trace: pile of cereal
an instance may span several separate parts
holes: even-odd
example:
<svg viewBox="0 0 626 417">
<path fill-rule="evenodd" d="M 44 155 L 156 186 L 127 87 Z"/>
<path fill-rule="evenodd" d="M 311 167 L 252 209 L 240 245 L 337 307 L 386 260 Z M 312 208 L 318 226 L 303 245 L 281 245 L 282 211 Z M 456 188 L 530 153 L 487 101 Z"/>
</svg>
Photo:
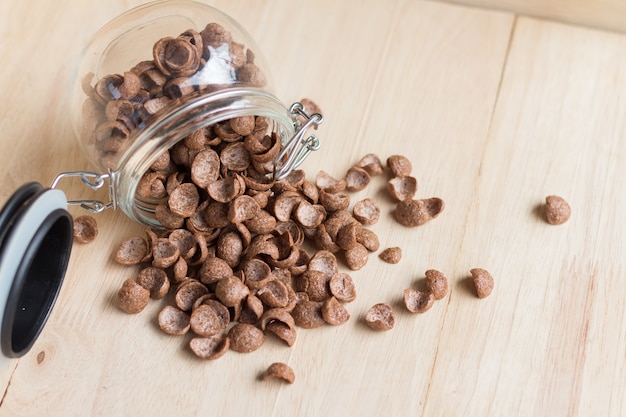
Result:
<svg viewBox="0 0 626 417">
<path fill-rule="evenodd" d="M 157 208 L 157 217 L 167 229 L 162 231 L 146 230 L 146 236 L 132 236 L 120 244 L 115 256 L 116 262 L 126 265 L 143 265 L 136 277 L 125 282 L 117 297 L 118 307 L 129 313 L 136 313 L 144 309 L 150 298 L 162 299 L 170 292 L 174 292 L 174 305 L 167 305 L 159 313 L 158 324 L 165 333 L 179 336 L 193 331 L 190 348 L 199 358 L 212 359 L 220 357 L 227 349 L 248 353 L 259 348 L 269 333 L 291 347 L 296 341 L 296 327 L 311 329 L 325 325 L 341 325 L 351 318 L 345 306 L 356 298 L 355 284 L 349 273 L 341 271 L 339 265 L 344 262 L 350 270 L 359 270 L 365 266 L 371 254 L 380 248 L 378 236 L 367 227 L 379 221 L 380 209 L 373 199 L 367 198 L 355 203 L 350 212 L 350 191 L 362 190 L 369 184 L 372 175 L 382 175 L 386 169 L 377 156 L 370 154 L 349 170 L 344 178 L 338 179 L 321 170 L 313 181 L 309 181 L 302 170 L 294 171 L 282 181 L 267 180 L 262 187 L 247 177 L 245 171 L 238 171 L 216 159 L 211 170 L 219 173 L 210 181 L 196 181 L 192 166 L 187 175 L 175 174 L 180 180 L 172 187 L 164 187 L 167 198 Z M 214 150 L 208 146 L 195 157 L 202 158 L 203 152 Z M 392 180 L 403 177 L 392 170 Z M 392 156 L 386 164 L 390 167 L 397 158 Z M 226 178 L 241 178 L 225 185 Z M 430 212 L 429 218 L 435 218 L 439 213 Z M 152 171 L 145 174 L 144 179 L 153 175 Z M 423 220 L 409 220 L 422 225 Z"/>
<path fill-rule="evenodd" d="M 387 192 L 396 205 L 392 217 L 405 227 L 417 227 L 437 217 L 445 209 L 442 198 L 414 199 L 418 185 L 409 160 L 400 154 L 388 157 L 384 165 L 376 154 L 368 154 L 347 170 L 344 178 L 335 178 L 322 170 L 310 181 L 303 170 L 295 170 L 279 181 L 272 178 L 283 145 L 265 117 L 249 116 L 228 119 L 195 131 L 162 154 L 143 175 L 136 190 L 138 198 L 155 204 L 155 217 L 164 229 L 146 229 L 144 236 L 133 236 L 121 243 L 114 256 L 117 263 L 139 267 L 134 277 L 126 280 L 116 295 L 117 307 L 130 314 L 140 313 L 152 299 L 163 299 L 170 293 L 172 302 L 159 310 L 158 325 L 167 335 L 193 334 L 188 347 L 200 359 L 215 360 L 230 350 L 247 354 L 261 348 L 267 336 L 278 338 L 288 346 L 295 344 L 298 328 L 310 329 L 326 325 L 344 325 L 351 317 L 345 305 L 356 299 L 356 286 L 349 272 L 341 271 L 340 264 L 355 272 L 366 265 L 370 255 L 380 249 L 379 237 L 368 227 L 377 223 L 382 212 L 375 199 L 365 198 L 352 204 L 349 193 L 366 189 L 373 177 L 388 172 Z M 211 48 L 227 43 L 230 63 L 238 83 L 257 88 L 266 84 L 265 76 L 254 62 L 254 53 L 232 39 L 230 32 L 212 22 L 201 32 L 189 30 L 174 38 L 164 38 L 154 43 L 153 60 L 141 62 L 124 74 L 107 75 L 91 86 L 92 78 L 85 79 L 84 140 L 97 145 L 99 162 L 112 167 L 130 146 L 134 130 L 150 122 L 150 118 L 169 105 L 189 95 L 206 92 L 218 87 L 198 84 L 191 79 L 202 70 L 210 58 Z M 423 313 L 448 294 L 447 277 L 434 269 L 426 271 L 426 290 L 406 289 L 403 295 L 408 312 Z M 396 317 L 390 304 L 377 303 L 364 316 L 366 324 L 377 331 L 393 329 Z M 91 242 L 98 234 L 94 220 L 86 216 L 76 219 L 75 232 L 78 242 Z M 273 363 L 260 378 L 276 378 L 292 384 L 296 376 L 287 364 Z M 478 297 L 488 296 L 494 281 L 485 270 L 472 269 Z M 378 258 L 395 265 L 403 258 L 400 246 L 384 248 Z M 320 111 L 312 101 L 304 99 L 308 111 Z"/>
</svg>

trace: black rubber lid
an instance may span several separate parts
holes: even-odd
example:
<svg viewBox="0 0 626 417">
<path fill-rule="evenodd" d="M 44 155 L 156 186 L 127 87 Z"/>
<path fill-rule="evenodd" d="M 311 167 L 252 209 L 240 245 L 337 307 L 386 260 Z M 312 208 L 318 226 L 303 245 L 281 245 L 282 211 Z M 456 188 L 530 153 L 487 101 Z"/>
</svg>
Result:
<svg viewBox="0 0 626 417">
<path fill-rule="evenodd" d="M 3 311 L 0 330 L 0 347 L 5 357 L 20 357 L 29 351 L 46 323 L 60 290 L 69 260 L 73 237 L 73 227 L 71 215 L 67 212 L 65 196 L 58 190 L 44 189 L 39 183 L 28 183 L 19 188 L 10 198 L 0 212 L 0 307 Z"/>
</svg>

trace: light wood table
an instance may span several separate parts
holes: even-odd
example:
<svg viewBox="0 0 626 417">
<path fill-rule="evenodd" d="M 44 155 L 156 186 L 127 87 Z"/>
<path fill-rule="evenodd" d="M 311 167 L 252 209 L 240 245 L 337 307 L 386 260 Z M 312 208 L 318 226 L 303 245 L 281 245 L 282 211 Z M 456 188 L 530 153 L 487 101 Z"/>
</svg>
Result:
<svg viewBox="0 0 626 417">
<path fill-rule="evenodd" d="M 233 16 L 253 35 L 270 61 L 278 96 L 286 103 L 309 96 L 322 106 L 326 119 L 319 132 L 324 146 L 302 166 L 312 178 L 320 168 L 339 177 L 365 153 L 404 154 L 412 160 L 420 198 L 438 196 L 447 204 L 440 218 L 417 228 L 404 228 L 391 219 L 392 206 L 384 194 L 385 178 L 377 178 L 351 201 L 371 196 L 380 201 L 384 215 L 373 227 L 383 246 L 402 246 L 405 255 L 398 265 L 388 265 L 372 254 L 366 267 L 354 273 L 359 298 L 347 306 L 353 319 L 343 326 L 298 331 L 298 341 L 291 349 L 270 338 L 260 350 L 250 354 L 230 352 L 217 361 L 204 362 L 192 357 L 183 338 L 164 335 L 154 323 L 161 304 L 153 301 L 140 315 L 124 315 L 113 303 L 114 294 L 134 270 L 114 264 L 112 255 L 120 240 L 143 231 L 120 212 L 98 214 L 100 236 L 90 245 L 75 245 L 65 283 L 47 326 L 30 352 L 0 372 L 0 416 L 169 416 L 173 415 L 336 416 L 626 416 L 626 220 L 626 36 L 496 11 L 425 0 L 293 1 L 214 0 L 209 3 Z M 1 203 L 22 183 L 34 180 L 48 185 L 57 172 L 91 168 L 76 145 L 69 119 L 69 85 L 82 47 L 98 27 L 140 1 L 0 2 L 0 151 Z M 430 267 L 443 271 L 449 278 L 450 294 L 424 315 L 412 315 L 401 307 L 403 289 L 416 286 Z M 564 226 L 549 226 L 536 212 L 548 194 L 560 194 L 570 202 L 574 215 Z M 393 330 L 377 334 L 363 325 L 363 314 L 377 301 L 396 306 L 397 322 Z M 479 301 L 468 286 L 468 270 L 475 267 L 487 268 L 496 280 L 492 296 Z M 297 375 L 294 385 L 257 381 L 258 374 L 274 361 L 288 362 Z M 78 184 L 69 184 L 65 191 L 73 198 L 89 194 Z"/>
</svg>

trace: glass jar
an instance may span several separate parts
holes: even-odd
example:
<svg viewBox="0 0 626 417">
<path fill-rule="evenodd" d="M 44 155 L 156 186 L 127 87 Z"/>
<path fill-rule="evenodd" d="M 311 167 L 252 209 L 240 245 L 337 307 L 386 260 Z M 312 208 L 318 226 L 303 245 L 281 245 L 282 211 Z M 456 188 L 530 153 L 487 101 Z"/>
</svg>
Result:
<svg viewBox="0 0 626 417">
<path fill-rule="evenodd" d="M 261 117 L 265 122 L 260 135 L 274 133 L 286 147 L 270 171 L 260 173 L 281 178 L 302 161 L 308 152 L 319 148 L 319 142 L 315 136 L 304 139 L 303 134 L 310 125 L 316 126 L 322 121 L 321 114 L 307 115 L 299 103 L 287 108 L 275 96 L 268 66 L 254 40 L 238 23 L 223 13 L 209 6 L 187 0 L 167 0 L 140 6 L 114 19 L 97 32 L 85 50 L 80 63 L 72 93 L 72 122 L 84 154 L 105 176 L 109 181 L 111 205 L 119 208 L 132 219 L 146 226 L 159 227 L 153 213 L 159 199 L 137 194 L 140 179 L 162 155 L 182 140 L 203 128 L 219 126 L 229 130 L 228 120 L 249 116 Z"/>
<path fill-rule="evenodd" d="M 48 189 L 36 183 L 25 184 L 14 194 L 0 211 L 0 360 L 23 355 L 29 350 L 46 322 L 62 283 L 69 259 L 73 237 L 71 215 L 66 211 L 67 205 L 78 204 L 92 213 L 119 207 L 128 217 L 145 226 L 155 228 L 160 226 L 154 215 L 155 208 L 164 198 L 138 193 L 140 182 L 162 157 L 194 134 L 215 132 L 221 141 L 230 142 L 270 138 L 279 144 L 277 155 L 264 163 L 248 167 L 245 174 L 260 180 L 283 179 L 312 152 L 320 147 L 316 135 L 305 136 L 308 129 L 322 122 L 321 114 L 308 114 L 301 102 L 285 107 L 275 96 L 267 64 L 252 38 L 238 23 L 217 9 L 188 0 L 166 0 L 140 6 L 117 17 L 100 29 L 85 48 L 77 69 L 71 100 L 72 124 L 84 154 L 96 168 L 95 172 L 67 172 L 59 174 Z M 62 178 L 79 176 L 87 187 L 96 190 L 108 185 L 108 201 L 92 200 L 68 200 L 58 186 Z M 235 128 L 234 120 L 251 120 L 254 124 Z M 218 141 L 215 137 L 205 137 L 210 147 Z"/>
</svg>

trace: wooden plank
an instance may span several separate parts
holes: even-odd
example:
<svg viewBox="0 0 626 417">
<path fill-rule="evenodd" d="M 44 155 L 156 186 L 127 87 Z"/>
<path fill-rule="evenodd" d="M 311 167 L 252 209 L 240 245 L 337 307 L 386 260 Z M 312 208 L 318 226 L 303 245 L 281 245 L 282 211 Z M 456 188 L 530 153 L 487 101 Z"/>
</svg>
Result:
<svg viewBox="0 0 626 417">
<path fill-rule="evenodd" d="M 618 0 L 439 0 L 452 3 L 463 4 L 474 7 L 481 7 L 512 12 L 518 14 L 551 20 L 602 29 L 622 32 L 626 31 L 626 4 Z"/>
<path fill-rule="evenodd" d="M 324 329 L 323 336 L 313 332 L 304 332 L 290 360 L 296 369 L 307 370 L 301 377 L 304 389 L 286 389 L 278 396 L 277 415 L 329 414 L 334 415 L 430 415 L 422 410 L 429 403 L 430 377 L 435 360 L 438 356 L 440 331 L 445 319 L 447 299 L 439 302 L 425 315 L 411 315 L 402 305 L 403 289 L 420 285 L 426 269 L 435 268 L 445 272 L 454 284 L 463 265 L 457 264 L 475 179 L 485 144 L 513 22 L 513 15 L 448 6 L 432 2 L 407 2 L 397 10 L 389 33 L 378 35 L 387 37 L 387 46 L 384 54 L 370 58 L 378 73 L 368 90 L 369 95 L 359 123 L 337 126 L 333 116 L 342 112 L 342 106 L 360 109 L 359 101 L 351 100 L 332 102 L 328 115 L 332 130 L 321 160 L 334 162 L 334 166 L 324 163 L 322 167 L 337 176 L 342 176 L 351 164 L 367 153 L 376 153 L 384 160 L 392 154 L 403 154 L 412 161 L 414 174 L 419 180 L 418 198 L 437 196 L 449 203 L 441 217 L 418 229 L 404 228 L 391 219 L 393 204 L 385 193 L 386 178 L 376 178 L 368 188 L 353 197 L 353 201 L 369 196 L 380 202 L 383 214 L 380 221 L 371 228 L 379 235 L 382 247 L 401 246 L 405 257 L 399 265 L 386 265 L 374 257 L 363 270 L 353 273 L 360 296 L 348 307 L 355 322 L 349 329 Z M 363 317 L 368 307 L 379 302 L 389 302 L 397 312 L 397 324 L 393 330 L 384 334 L 373 334 L 363 323 Z M 323 337 L 325 348 L 321 349 L 318 337 Z"/>
<path fill-rule="evenodd" d="M 293 414 L 303 405 L 283 402 L 296 392 L 307 398 L 307 378 L 322 379 L 331 376 L 335 369 L 329 365 L 318 373 L 306 370 L 316 366 L 307 361 L 309 349 L 333 351 L 347 337 L 356 341 L 355 348 L 343 352 L 346 367 L 355 366 L 360 370 L 349 378 L 368 372 L 353 350 L 372 336 L 358 324 L 345 328 L 301 332 L 298 354 L 269 340 L 267 348 L 255 355 L 232 355 L 216 364 L 199 364 L 184 348 L 184 343 L 162 335 L 152 323 L 159 305 L 154 304 L 139 317 L 127 317 L 112 306 L 111 297 L 128 274 L 127 270 L 111 263 L 109 249 L 97 250 L 92 246 L 76 246 L 65 287 L 49 325 L 30 355 L 19 361 L 2 405 L 10 413 L 84 414 L 87 409 L 92 415 L 162 414 L 185 410 L 192 414 L 201 410 L 242 414 L 254 410 L 258 415 Z M 326 145 L 317 157 L 331 173 L 340 174 L 369 141 L 358 137 L 370 128 L 366 126 L 373 102 L 386 95 L 386 71 L 402 71 L 402 65 L 420 61 L 417 51 L 422 43 L 436 64 L 443 66 L 467 45 L 486 56 L 495 51 L 495 57 L 489 60 L 489 73 L 481 76 L 482 65 L 475 65 L 471 76 L 490 86 L 488 97 L 473 128 L 485 123 L 494 98 L 498 72 L 503 62 L 506 40 L 510 30 L 511 16 L 462 10 L 454 7 L 435 5 L 403 6 L 373 1 L 356 5 L 325 2 L 305 10 L 285 2 L 259 8 L 256 13 L 241 13 L 244 25 L 248 23 L 269 56 L 274 57 L 279 95 L 295 99 L 307 94 L 319 101 L 329 114 L 324 133 Z M 299 384 L 290 391 L 275 385 L 259 385 L 254 375 L 273 360 L 290 361 L 298 371 Z M 124 237 L 141 231 L 118 213 L 106 213 L 98 217 L 101 233 L 97 243 L 111 249 Z M 75 146 L 68 137 L 57 151 L 51 145 L 45 148 L 60 155 L 53 166 L 41 163 L 29 164 L 37 179 L 44 179 L 80 157 L 76 150 L 64 155 Z M 480 35 L 476 41 L 438 53 L 437 42 L 448 39 L 444 31 L 460 22 L 465 25 L 461 33 L 452 31 L 456 38 L 467 33 Z M 399 36 L 394 34 L 395 24 L 410 22 L 411 16 L 424 25 L 442 13 L 446 23 L 432 40 L 419 24 Z M 16 185 L 26 177 L 27 167 L 17 156 L 39 139 L 34 129 L 17 148 L 9 169 L 14 172 Z M 51 100 L 57 91 L 41 79 L 40 84 L 30 87 L 25 81 L 22 88 L 44 88 L 42 95 Z M 50 130 L 54 132 L 63 119 L 63 109 L 58 107 L 51 117 Z M 251 10 L 251 2 L 220 4 L 230 11 Z M 407 54 L 386 53 L 396 41 L 411 51 Z M 334 407 L 364 406 L 355 395 Z M 301 42 L 287 42 L 282 28 L 292 28 L 293 37 Z M 208 392 L 201 381 L 224 381 Z M 59 34 L 52 32 L 53 41 L 62 44 L 67 28 Z M 364 298 L 359 309 L 380 295 L 375 293 Z M 90 18 L 75 16 L 71 20 L 76 26 Z M 425 375 L 417 375 L 414 383 L 424 387 Z M 26 112 L 23 116 L 15 130 L 26 126 Z M 242 392 L 251 394 L 250 401 L 239 401 Z M 316 408 L 333 407 L 332 403 L 317 402 Z M 32 94 L 18 97 L 28 106 Z M 486 30 L 474 20 L 494 24 Z M 423 69 L 432 75 L 440 72 L 434 67 Z M 50 53 L 50 61 L 64 62 L 61 58 Z M 307 162 L 310 170 L 321 166 L 311 161 Z M 376 356 L 379 347 L 375 345 L 368 349 Z M 414 397 L 409 391 L 403 391 L 402 397 Z M 501 39 L 494 44 L 482 42 L 491 39 Z M 354 149 L 354 142 L 360 143 L 361 149 Z M 333 76 L 328 75 L 329 62 L 331 66 Z"/>
<path fill-rule="evenodd" d="M 623 415 L 625 406 L 621 386 L 624 380 L 624 332 L 626 321 L 623 297 L 623 245 L 624 223 L 617 220 L 626 207 L 623 176 L 617 172 L 626 161 L 623 118 L 626 95 L 622 82 L 626 61 L 623 57 L 624 37 L 529 19 L 520 18 L 517 24 L 486 149 L 481 163 L 462 247 L 465 267 L 486 267 L 497 279 L 493 297 L 479 302 L 458 292 L 452 294 L 444 325 L 425 414 L 448 415 L 460 409 L 471 410 L 465 415 Z M 538 215 L 537 207 L 548 194 L 562 195 L 573 205 L 573 218 L 563 226 L 548 226 Z"/>
<path fill-rule="evenodd" d="M 354 63 L 354 67 L 376 67 L 376 77 L 368 82 L 367 107 L 362 108 L 362 101 L 354 99 L 353 84 L 344 86 L 342 78 L 353 72 L 341 72 L 338 79 L 329 76 L 327 82 L 337 84 L 326 91 L 338 91 L 348 100 L 320 101 L 327 110 L 331 131 L 320 161 L 333 161 L 322 167 L 337 176 L 342 176 L 351 164 L 370 151 L 384 159 L 393 154 L 405 154 L 413 163 L 414 173 L 420 184 L 419 197 L 439 196 L 448 201 L 455 200 L 436 221 L 420 229 L 407 229 L 394 222 L 390 216 L 393 205 L 384 192 L 386 178 L 376 178 L 366 190 L 354 196 L 353 201 L 369 196 L 380 202 L 383 214 L 381 219 L 372 229 L 378 233 L 382 246 L 402 246 L 405 258 L 399 265 L 385 265 L 374 256 L 363 270 L 353 273 L 360 297 L 348 307 L 355 322 L 348 329 L 327 329 L 301 333 L 298 347 L 289 360 L 300 370 L 302 384 L 283 391 L 278 398 L 277 415 L 329 414 L 334 415 L 420 415 L 426 401 L 433 362 L 437 355 L 439 334 L 444 318 L 446 301 L 439 302 L 424 316 L 412 316 L 402 306 L 403 289 L 416 286 L 427 268 L 438 268 L 454 276 L 456 252 L 462 237 L 465 210 L 463 206 L 471 201 L 473 176 L 478 167 L 495 99 L 512 25 L 512 15 L 480 11 L 425 2 L 405 2 L 395 12 L 389 32 L 379 31 L 377 38 L 386 38 L 385 52 Z M 387 334 L 373 334 L 362 322 L 366 310 L 377 302 L 387 302 L 394 306 L 397 316 L 397 327 Z M 360 108 L 360 122 L 344 124 L 344 120 L 355 118 Z M 333 31 L 354 33 L 354 29 L 336 27 Z"/>
</svg>

